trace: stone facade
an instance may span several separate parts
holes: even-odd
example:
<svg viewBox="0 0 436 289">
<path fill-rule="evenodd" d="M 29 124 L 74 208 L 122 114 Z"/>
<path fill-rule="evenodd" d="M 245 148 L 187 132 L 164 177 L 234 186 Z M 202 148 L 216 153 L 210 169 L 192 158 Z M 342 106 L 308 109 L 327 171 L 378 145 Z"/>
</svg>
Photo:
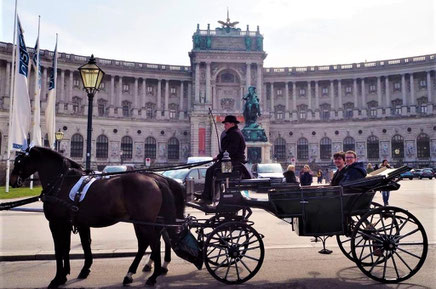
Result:
<svg viewBox="0 0 436 289">
<path fill-rule="evenodd" d="M 272 148 L 268 159 L 286 164 L 294 162 L 298 165 L 309 163 L 325 166 L 331 165 L 331 156 L 335 151 L 352 148 L 362 161 L 377 163 L 383 159 L 415 166 L 436 166 L 436 116 L 434 110 L 436 105 L 435 54 L 383 61 L 323 66 L 271 68 L 262 67 L 267 54 L 263 50 L 263 37 L 259 31 L 243 31 L 233 28 L 228 29 L 202 30 L 198 28 L 193 37 L 193 48 L 190 52 L 191 66 L 178 66 L 130 62 L 107 59 L 97 59 L 98 64 L 106 73 L 101 91 L 95 95 L 93 115 L 92 168 L 100 168 L 105 165 L 123 162 L 141 165 L 150 156 L 153 164 L 183 163 L 190 156 L 218 154 L 217 134 L 208 111 L 211 107 L 220 134 L 222 127 L 219 123 L 226 114 L 233 114 L 242 117 L 243 96 L 249 86 L 256 86 L 263 114 L 258 120 L 267 133 Z M 77 161 L 85 162 L 87 111 L 87 100 L 77 68 L 88 61 L 87 57 L 59 52 L 57 87 L 57 127 L 66 134 L 60 144 L 61 152 Z M 0 43 L 0 139 L 1 159 L 6 160 L 12 44 Z M 48 89 L 48 78 L 53 52 L 42 50 L 42 75 L 41 110 L 45 111 Z M 34 81 L 34 73 L 30 72 L 29 84 Z M 31 84 L 28 92 L 33 96 L 33 89 Z M 44 118 L 42 114 L 42 128 L 44 136 Z"/>
</svg>

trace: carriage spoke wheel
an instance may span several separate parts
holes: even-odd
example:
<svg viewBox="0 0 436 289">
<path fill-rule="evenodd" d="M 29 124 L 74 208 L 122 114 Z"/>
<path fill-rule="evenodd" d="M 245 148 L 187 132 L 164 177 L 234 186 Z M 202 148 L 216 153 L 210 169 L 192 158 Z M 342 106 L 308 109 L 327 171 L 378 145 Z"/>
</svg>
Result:
<svg viewBox="0 0 436 289">
<path fill-rule="evenodd" d="M 355 226 L 351 239 L 351 248 L 354 260 L 361 271 L 369 277 L 377 281 L 385 283 L 394 283 L 403 281 L 413 276 L 422 266 L 426 258 L 428 247 L 428 242 L 425 230 L 417 218 L 407 211 L 403 209 L 395 207 L 381 207 L 373 210 L 362 216 Z"/>
<path fill-rule="evenodd" d="M 350 217 L 347 223 L 349 227 L 345 235 L 336 235 L 336 239 L 339 247 L 343 254 L 350 260 L 354 262 L 356 261 L 353 258 L 351 247 L 351 235 L 355 227 L 355 226 L 360 219 L 361 215 L 355 215 Z M 372 202 L 370 206 L 371 210 L 376 208 L 383 207 L 382 205 L 376 202 Z M 365 262 L 364 263 L 372 264 L 373 263 Z"/>
<path fill-rule="evenodd" d="M 221 225 L 212 231 L 205 242 L 204 257 L 205 265 L 210 274 L 219 281 L 228 284 L 240 284 L 252 278 L 258 271 L 263 263 L 264 255 L 264 247 L 261 234 L 260 236 L 255 229 L 243 222 L 229 222 Z"/>
</svg>

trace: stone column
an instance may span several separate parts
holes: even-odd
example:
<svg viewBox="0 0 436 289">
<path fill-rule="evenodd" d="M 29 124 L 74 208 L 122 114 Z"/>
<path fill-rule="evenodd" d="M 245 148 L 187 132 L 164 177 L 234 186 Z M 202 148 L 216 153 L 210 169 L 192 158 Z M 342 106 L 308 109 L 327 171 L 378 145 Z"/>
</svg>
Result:
<svg viewBox="0 0 436 289">
<path fill-rule="evenodd" d="M 212 103 L 211 90 L 211 64 L 210 62 L 206 62 L 206 103 Z"/>
<path fill-rule="evenodd" d="M 285 119 L 288 120 L 289 118 L 289 86 L 287 81 L 285 81 Z"/>
<path fill-rule="evenodd" d="M 69 74 L 68 89 L 68 101 L 67 99 L 68 107 L 68 111 L 71 112 L 72 112 L 73 108 L 72 109 L 73 105 L 72 103 L 73 97 L 73 84 L 74 80 L 73 75 L 74 77 L 74 73 L 71 69 Z"/>
<path fill-rule="evenodd" d="M 258 98 L 261 104 L 262 102 L 262 68 L 260 64 L 258 62 L 257 67 L 257 84 L 256 91 Z"/>
<path fill-rule="evenodd" d="M 117 107 L 120 108 L 122 107 L 122 99 L 123 83 L 122 78 L 123 77 L 119 76 L 118 87 L 118 94 L 117 103 Z M 118 115 L 122 115 L 122 112 L 118 110 Z"/>
<path fill-rule="evenodd" d="M 385 110 L 385 114 L 388 116 L 392 115 L 391 114 L 390 105 L 391 107 L 390 100 L 390 92 L 389 77 L 387 76 L 385 76 L 385 93 L 386 97 Z"/>
<path fill-rule="evenodd" d="M 311 85 L 311 81 L 308 81 L 308 89 L 307 87 L 308 93 L 308 110 L 311 111 L 312 109 L 312 94 Z"/>
<path fill-rule="evenodd" d="M 317 81 L 315 81 L 315 110 L 319 110 L 319 82 Z"/>
<path fill-rule="evenodd" d="M 60 103 L 64 103 L 65 101 L 65 70 L 61 70 L 60 77 L 60 97 L 59 101 Z M 63 105 L 61 105 L 60 108 L 62 107 L 62 111 L 63 109 Z"/>
<path fill-rule="evenodd" d="M 377 92 L 378 100 L 377 115 L 379 118 L 382 114 L 382 98 L 381 81 L 381 76 L 377 77 Z"/>
<path fill-rule="evenodd" d="M 265 101 L 263 101 L 259 104 L 261 104 L 261 109 L 262 109 L 266 112 L 268 111 L 268 107 L 266 99 L 267 99 L 267 87 L 268 83 L 266 82 L 265 82 L 262 87 L 262 95 L 265 96 Z"/>
<path fill-rule="evenodd" d="M 161 119 L 162 115 L 161 98 L 161 85 L 162 80 L 160 79 L 158 79 L 157 96 L 157 114 L 156 118 L 159 119 Z"/>
<path fill-rule="evenodd" d="M 4 80 L 4 95 L 10 96 L 9 97 L 9 99 L 11 99 L 10 94 L 10 81 L 11 67 L 11 63 L 9 62 L 7 62 L 6 67 L 6 74 Z M 11 101 L 9 101 L 10 103 L 11 105 Z"/>
<path fill-rule="evenodd" d="M 246 89 L 248 93 L 248 88 L 251 84 L 251 63 L 246 63 Z"/>
<path fill-rule="evenodd" d="M 146 104 L 147 92 L 147 87 L 146 78 L 143 78 L 142 83 L 142 95 L 141 108 L 145 108 Z"/>
<path fill-rule="evenodd" d="M 402 99 L 402 106 L 406 106 L 407 105 L 406 88 L 405 74 L 402 74 L 401 77 L 401 83 Z"/>
<path fill-rule="evenodd" d="M 194 103 L 200 103 L 200 63 L 195 63 L 195 99 Z"/>
<path fill-rule="evenodd" d="M 366 97 L 365 84 L 365 80 L 363 77 L 361 80 L 361 97 L 362 105 L 361 103 L 362 112 L 361 116 L 364 118 L 368 117 L 367 116 L 367 104 Z"/>
<path fill-rule="evenodd" d="M 113 75 L 111 75 L 110 80 L 110 86 L 109 111 L 109 116 L 114 116 L 114 108 L 116 104 L 115 86 L 115 76 Z"/>
<path fill-rule="evenodd" d="M 180 89 L 179 110 L 179 119 L 184 119 L 184 106 L 183 102 L 184 98 L 184 83 L 182 80 L 180 85 Z"/>
<path fill-rule="evenodd" d="M 413 73 L 410 73 L 409 84 L 410 82 L 410 103 L 411 105 L 415 105 L 416 103 L 415 97 L 414 84 L 414 80 Z"/>
<path fill-rule="evenodd" d="M 169 80 L 165 80 L 165 101 L 164 116 L 167 120 L 169 117 L 169 85 Z"/>
<path fill-rule="evenodd" d="M 133 117 L 137 117 L 138 115 L 138 110 L 139 104 L 138 97 L 139 99 L 138 90 L 138 79 L 136 76 L 134 79 L 134 88 L 133 103 L 133 107 L 132 111 Z"/>
<path fill-rule="evenodd" d="M 192 98 L 192 86 L 191 82 L 188 82 L 187 100 L 187 107 L 186 111 L 189 112 L 191 108 L 192 104 L 191 102 Z"/>
<path fill-rule="evenodd" d="M 426 73 L 427 79 L 426 77 L 427 91 L 428 103 L 431 104 L 433 103 L 432 96 L 432 88 L 431 75 L 431 71 L 427 71 Z"/>
<path fill-rule="evenodd" d="M 357 87 L 357 79 L 353 79 L 353 90 L 354 102 L 355 108 L 358 108 L 359 107 L 358 102 Z"/>
<path fill-rule="evenodd" d="M 334 92 L 334 80 L 330 80 L 330 91 L 331 107 L 331 111 L 334 111 L 335 109 Z"/>
<path fill-rule="evenodd" d="M 42 72 L 41 87 L 41 91 L 40 100 L 42 101 L 46 101 L 47 85 L 47 69 L 45 66 Z M 41 68 L 42 70 L 42 67 Z"/>
<path fill-rule="evenodd" d="M 338 81 L 338 119 L 343 119 L 343 108 L 342 91 L 342 81 L 340 78 Z"/>
<path fill-rule="evenodd" d="M 297 92 L 296 81 L 293 82 L 292 101 L 292 118 L 293 120 L 297 120 L 298 119 L 297 114 L 296 102 Z"/>
<path fill-rule="evenodd" d="M 271 111 L 272 119 L 275 119 L 274 99 L 275 96 L 274 91 L 274 82 L 271 82 Z"/>
</svg>

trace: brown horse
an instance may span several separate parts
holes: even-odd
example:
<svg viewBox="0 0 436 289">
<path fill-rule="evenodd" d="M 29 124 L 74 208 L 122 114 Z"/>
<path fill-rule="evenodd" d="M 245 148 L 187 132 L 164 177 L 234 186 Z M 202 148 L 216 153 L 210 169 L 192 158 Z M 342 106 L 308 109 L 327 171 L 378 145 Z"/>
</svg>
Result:
<svg viewBox="0 0 436 289">
<path fill-rule="evenodd" d="M 134 173 L 125 174 L 106 179 L 96 180 L 89 189 L 85 199 L 77 205 L 69 199 L 69 191 L 84 173 L 79 164 L 49 149 L 40 147 L 33 147 L 25 154 L 17 155 L 11 175 L 10 180 L 12 187 L 17 187 L 21 185 L 23 180 L 27 178 L 33 173 L 38 172 L 43 189 L 42 198 L 44 205 L 44 212 L 53 236 L 57 268 L 55 276 L 48 288 L 56 288 L 66 282 L 66 277 L 70 272 L 69 258 L 71 230 L 73 224 L 87 231 L 81 240 L 85 250 L 85 259 L 87 252 L 91 255 L 90 246 L 89 228 L 110 226 L 120 221 L 133 221 L 138 244 L 138 254 L 148 246 L 151 247 L 155 267 L 153 273 L 147 280 L 146 285 L 155 285 L 157 277 L 161 274 L 160 245 L 160 234 L 162 227 L 147 224 L 156 224 L 159 215 L 163 223 L 170 224 L 175 222 L 177 215 L 184 211 L 184 201 L 180 197 L 174 198 L 167 180 L 160 176 Z M 175 230 L 171 226 L 168 230 L 170 238 L 176 234 Z M 90 263 L 85 261 L 84 270 Z"/>
</svg>

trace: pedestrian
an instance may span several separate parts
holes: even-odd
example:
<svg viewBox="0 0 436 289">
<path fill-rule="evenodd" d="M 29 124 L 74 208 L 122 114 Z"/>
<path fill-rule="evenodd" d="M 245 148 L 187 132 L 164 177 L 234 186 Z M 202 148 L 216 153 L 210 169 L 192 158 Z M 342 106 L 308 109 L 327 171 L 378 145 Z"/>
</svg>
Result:
<svg viewBox="0 0 436 289">
<path fill-rule="evenodd" d="M 374 171 L 374 169 L 371 163 L 368 163 L 367 166 L 366 170 L 368 174 Z"/>
<path fill-rule="evenodd" d="M 383 200 L 384 206 L 388 206 L 389 204 L 390 191 L 381 191 L 382 196 Z M 387 160 L 385 158 L 380 165 L 381 169 L 383 167 L 390 168 L 390 166 Z"/>
<path fill-rule="evenodd" d="M 320 169 L 318 169 L 317 176 L 317 183 L 320 184 L 322 183 L 323 175 L 322 170 Z"/>
<path fill-rule="evenodd" d="M 303 186 L 310 186 L 312 183 L 312 179 L 313 177 L 311 173 L 309 165 L 305 164 L 302 171 L 300 174 L 300 184 Z"/>
<path fill-rule="evenodd" d="M 345 165 L 345 153 L 341 151 L 334 154 L 333 157 L 334 163 L 337 169 L 336 171 L 333 175 L 331 179 L 331 183 L 329 183 L 333 186 L 338 186 L 340 182 L 343 177 Z"/>
<path fill-rule="evenodd" d="M 286 180 L 286 183 L 298 183 L 296 179 L 295 172 L 295 166 L 291 164 L 287 167 L 287 171 L 283 173 L 284 176 Z"/>
</svg>

